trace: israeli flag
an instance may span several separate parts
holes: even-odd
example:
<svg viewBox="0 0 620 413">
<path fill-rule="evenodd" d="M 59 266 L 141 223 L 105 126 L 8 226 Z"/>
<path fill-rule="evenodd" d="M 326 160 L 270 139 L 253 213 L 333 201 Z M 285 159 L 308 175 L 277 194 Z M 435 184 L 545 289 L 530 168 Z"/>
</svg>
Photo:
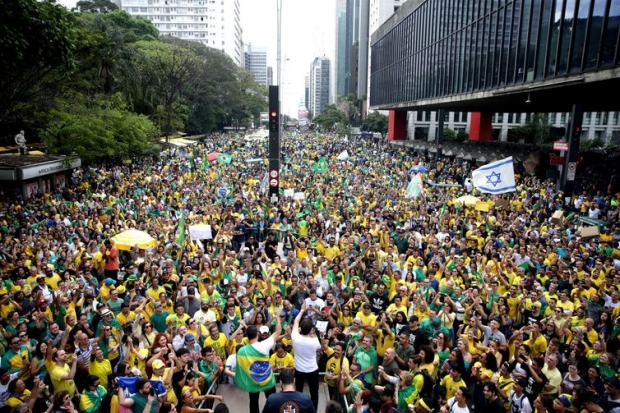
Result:
<svg viewBox="0 0 620 413">
<path fill-rule="evenodd" d="M 490 163 L 479 168 L 472 172 L 473 184 L 480 192 L 496 194 L 511 192 L 516 190 L 513 161 L 512 157 L 507 158 Z"/>
</svg>

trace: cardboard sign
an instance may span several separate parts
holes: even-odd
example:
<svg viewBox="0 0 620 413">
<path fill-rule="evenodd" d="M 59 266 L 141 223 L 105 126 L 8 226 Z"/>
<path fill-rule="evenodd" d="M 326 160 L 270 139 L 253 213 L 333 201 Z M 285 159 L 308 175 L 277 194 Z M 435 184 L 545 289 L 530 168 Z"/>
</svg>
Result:
<svg viewBox="0 0 620 413">
<path fill-rule="evenodd" d="M 488 212 L 490 209 L 490 204 L 487 202 L 477 202 L 475 206 L 475 210 L 477 211 L 484 212 Z"/>
<path fill-rule="evenodd" d="M 498 199 L 497 201 L 496 199 L 495 206 L 497 208 L 509 208 L 510 203 L 508 200 L 502 199 Z"/>
<path fill-rule="evenodd" d="M 554 212 L 551 218 L 551 222 L 554 224 L 561 224 L 564 215 L 564 211 L 559 210 Z"/>
<path fill-rule="evenodd" d="M 190 239 L 193 240 L 208 239 L 212 239 L 212 230 L 210 225 L 202 224 L 197 225 L 189 226 Z"/>
<path fill-rule="evenodd" d="M 581 236 L 584 239 L 588 239 L 595 238 L 600 236 L 600 231 L 598 226 L 592 226 L 590 227 L 582 227 L 578 229 L 577 235 Z"/>
</svg>

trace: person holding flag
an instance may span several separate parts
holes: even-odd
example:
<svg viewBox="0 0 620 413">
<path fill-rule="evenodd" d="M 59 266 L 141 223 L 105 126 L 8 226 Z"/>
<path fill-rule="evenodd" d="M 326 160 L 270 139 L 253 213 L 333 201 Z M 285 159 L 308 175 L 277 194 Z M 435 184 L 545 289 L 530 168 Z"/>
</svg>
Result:
<svg viewBox="0 0 620 413">
<path fill-rule="evenodd" d="M 282 331 L 280 314 L 282 310 L 278 310 L 275 315 L 276 323 L 276 328 L 274 333 L 266 339 L 258 342 L 258 329 L 253 325 L 248 326 L 246 333 L 248 341 L 248 344 L 240 348 L 237 353 L 235 376 L 234 382 L 239 388 L 248 392 L 250 399 L 250 406 L 249 413 L 260 413 L 259 404 L 259 400 L 260 392 L 264 392 L 266 399 L 275 392 L 275 380 L 271 366 L 270 359 L 270 351 L 274 346 Z"/>
</svg>

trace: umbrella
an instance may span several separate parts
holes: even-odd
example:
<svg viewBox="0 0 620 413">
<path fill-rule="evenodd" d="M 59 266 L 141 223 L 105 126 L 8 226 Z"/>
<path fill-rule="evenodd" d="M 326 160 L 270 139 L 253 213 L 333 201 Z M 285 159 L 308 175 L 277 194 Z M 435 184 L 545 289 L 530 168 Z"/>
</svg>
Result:
<svg viewBox="0 0 620 413">
<path fill-rule="evenodd" d="M 156 244 L 156 240 L 147 233 L 146 232 L 133 229 L 129 229 L 122 232 L 116 235 L 111 239 L 115 241 L 115 246 L 120 250 L 128 251 L 136 245 L 140 248 L 145 249 L 153 246 Z"/>
<path fill-rule="evenodd" d="M 419 173 L 427 173 L 429 170 L 423 165 L 414 165 L 410 170 L 410 172 Z"/>
<path fill-rule="evenodd" d="M 474 196 L 470 195 L 466 195 L 455 199 L 454 201 L 455 203 L 459 203 L 468 206 L 472 206 L 476 205 L 476 203 L 480 202 L 480 199 Z"/>
<path fill-rule="evenodd" d="M 209 162 L 214 161 L 218 158 L 219 154 L 220 153 L 214 152 L 207 154 L 207 158 Z"/>
</svg>

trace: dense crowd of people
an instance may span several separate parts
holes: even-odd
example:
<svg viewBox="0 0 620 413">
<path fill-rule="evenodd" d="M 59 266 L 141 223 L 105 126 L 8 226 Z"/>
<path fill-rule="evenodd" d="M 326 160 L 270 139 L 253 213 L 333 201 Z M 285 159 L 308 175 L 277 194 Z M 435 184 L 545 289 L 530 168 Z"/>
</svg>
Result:
<svg viewBox="0 0 620 413">
<path fill-rule="evenodd" d="M 212 390 L 222 383 L 238 385 L 250 393 L 250 413 L 259 412 L 259 392 L 270 396 L 263 410 L 268 413 L 297 397 L 298 413 L 317 410 L 321 380 L 329 391 L 328 411 L 444 413 L 479 412 L 620 412 L 620 259 L 618 221 L 618 195 L 579 183 L 568 205 L 553 183 L 519 173 L 517 192 L 500 195 L 479 194 L 471 185 L 472 162 L 447 158 L 436 159 L 371 139 L 355 140 L 313 133 L 302 136 L 287 134 L 283 140 L 279 201 L 270 202 L 266 172 L 266 143 L 225 135 L 213 136 L 193 147 L 165 149 L 156 161 L 75 170 L 68 186 L 27 199 L 16 197 L 2 200 L 0 231 L 0 317 L 0 406 L 5 412 L 203 412 L 226 408 L 222 397 Z M 128 229 L 141 230 L 155 238 L 149 247 L 115 245 L 114 236 Z M 425 165 L 424 188 L 418 198 L 404 196 L 413 166 Z M 581 216 L 606 221 L 599 236 L 583 237 L 576 230 Z M 455 200 L 463 195 L 475 195 L 482 203 L 467 205 Z M 290 394 L 277 397 L 274 372 Z M 293 396 L 308 383 L 310 397 Z M 552 216 L 563 208 L 564 217 Z"/>
</svg>

